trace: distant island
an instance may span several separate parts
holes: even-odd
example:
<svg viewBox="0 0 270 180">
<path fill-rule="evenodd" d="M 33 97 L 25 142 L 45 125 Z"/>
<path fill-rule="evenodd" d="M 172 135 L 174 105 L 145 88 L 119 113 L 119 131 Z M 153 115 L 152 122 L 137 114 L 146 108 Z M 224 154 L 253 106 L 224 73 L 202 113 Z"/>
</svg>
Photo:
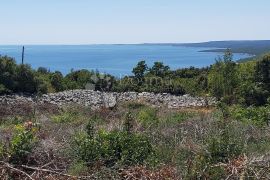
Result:
<svg viewBox="0 0 270 180">
<path fill-rule="evenodd" d="M 242 59 L 238 60 L 238 62 L 242 62 L 257 59 L 263 55 L 269 53 L 270 51 L 270 40 L 234 40 L 232 41 L 212 41 L 196 43 L 146 43 L 143 45 L 166 45 L 177 46 L 190 47 L 205 48 L 209 48 L 209 49 L 198 51 L 201 52 L 215 52 L 224 53 L 228 48 L 233 53 L 240 53 L 252 55 L 252 57 Z"/>
<path fill-rule="evenodd" d="M 195 43 L 157 43 L 153 45 L 167 45 L 178 46 L 193 47 L 204 48 L 208 48 L 210 49 L 199 51 L 202 52 L 222 52 L 222 53 L 226 51 L 226 49 L 230 49 L 232 53 L 241 53 L 248 54 L 256 56 L 270 52 L 270 40 L 240 40 L 238 41 L 235 40 L 231 41 L 214 41 Z"/>
<path fill-rule="evenodd" d="M 216 48 L 203 51 L 204 52 L 224 52 L 228 47 L 234 53 L 245 53 L 254 55 L 258 55 L 266 53 L 270 51 L 270 40 L 256 40 L 252 41 L 245 40 L 241 41 L 214 41 L 198 43 L 191 43 L 181 44 L 181 46 L 196 47 L 203 47 Z"/>
</svg>

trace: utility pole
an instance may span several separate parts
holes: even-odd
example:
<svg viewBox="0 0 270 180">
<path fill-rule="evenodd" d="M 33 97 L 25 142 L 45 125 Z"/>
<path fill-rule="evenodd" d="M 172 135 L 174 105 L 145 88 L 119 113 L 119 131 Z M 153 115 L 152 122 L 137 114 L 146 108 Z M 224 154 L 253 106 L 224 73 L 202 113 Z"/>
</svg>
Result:
<svg viewBox="0 0 270 180">
<path fill-rule="evenodd" d="M 23 45 L 22 54 L 22 64 L 24 64 L 24 53 L 25 47 Z"/>
</svg>

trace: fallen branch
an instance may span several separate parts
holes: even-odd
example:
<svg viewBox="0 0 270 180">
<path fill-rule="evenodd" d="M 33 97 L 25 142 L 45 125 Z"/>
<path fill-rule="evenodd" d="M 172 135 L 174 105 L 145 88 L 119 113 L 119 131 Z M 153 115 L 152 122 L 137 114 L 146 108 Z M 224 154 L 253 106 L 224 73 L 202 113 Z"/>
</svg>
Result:
<svg viewBox="0 0 270 180">
<path fill-rule="evenodd" d="M 21 167 L 26 169 L 38 171 L 44 172 L 48 173 L 55 174 L 62 176 L 64 176 L 75 179 L 83 179 L 94 178 L 91 176 L 79 176 L 81 177 L 73 176 L 68 174 L 62 173 L 55 171 L 47 169 L 38 168 L 36 167 L 32 167 L 24 165 L 21 165 Z"/>
<path fill-rule="evenodd" d="M 62 173 L 55 171 L 47 169 L 38 168 L 36 167 L 32 167 L 24 165 L 22 165 L 20 166 L 26 169 L 38 171 L 50 173 L 59 175 L 68 177 L 73 178 L 77 178 L 77 177 L 63 173 Z"/>
<path fill-rule="evenodd" d="M 80 177 L 70 175 L 68 174 L 62 173 L 55 171 L 47 169 L 40 168 L 36 167 L 32 167 L 25 165 L 21 165 L 19 166 L 25 169 L 41 172 L 49 173 L 52 174 L 56 174 L 56 175 L 68 177 L 74 179 L 84 179 L 95 178 L 92 176 L 78 176 Z M 8 163 L 3 161 L 0 161 L 0 164 L 3 164 L 3 166 L 19 173 L 27 177 L 31 180 L 36 180 L 30 176 L 32 175 L 30 175 L 24 171 L 14 167 L 14 165 Z"/>
<path fill-rule="evenodd" d="M 12 165 L 3 161 L 0 161 L 0 163 L 4 165 L 6 167 L 13 170 L 14 171 L 18 172 L 28 177 L 29 179 L 34 180 L 29 174 L 21 170 L 16 168 Z"/>
</svg>

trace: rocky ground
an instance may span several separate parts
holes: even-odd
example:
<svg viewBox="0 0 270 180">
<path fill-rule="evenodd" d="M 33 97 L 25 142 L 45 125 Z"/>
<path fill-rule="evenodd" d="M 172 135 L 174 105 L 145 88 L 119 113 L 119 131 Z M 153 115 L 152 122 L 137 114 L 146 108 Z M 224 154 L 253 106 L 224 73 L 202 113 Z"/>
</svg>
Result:
<svg viewBox="0 0 270 180">
<path fill-rule="evenodd" d="M 34 96 L 28 95 L 22 95 L 16 94 L 10 95 L 0 96 L 0 105 L 9 105 L 27 103 L 42 103 L 51 104 L 59 106 L 63 106 L 73 104 L 77 104 L 90 107 L 94 109 L 97 109 L 102 107 L 111 108 L 117 105 L 118 103 L 131 101 L 132 102 L 139 102 L 148 104 L 152 106 L 159 107 L 163 106 L 170 108 L 180 108 L 199 107 L 210 106 L 215 104 L 216 102 L 214 98 L 193 97 L 189 95 L 180 96 L 176 96 L 169 94 L 165 93 L 161 94 L 157 94 L 145 92 L 142 93 L 132 92 L 117 93 L 113 92 L 103 92 L 88 90 L 71 90 L 57 93 L 53 93 L 44 95 L 38 98 Z"/>
</svg>

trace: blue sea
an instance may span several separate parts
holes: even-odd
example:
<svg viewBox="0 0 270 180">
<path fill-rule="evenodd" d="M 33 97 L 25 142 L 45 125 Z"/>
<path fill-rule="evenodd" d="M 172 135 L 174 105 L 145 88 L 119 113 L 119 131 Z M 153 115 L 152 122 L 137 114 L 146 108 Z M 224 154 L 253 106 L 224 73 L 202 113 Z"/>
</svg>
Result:
<svg viewBox="0 0 270 180">
<path fill-rule="evenodd" d="M 25 47 L 25 63 L 29 64 L 34 68 L 45 67 L 52 71 L 58 70 L 65 74 L 69 73 L 71 69 L 76 70 L 80 69 L 97 70 L 103 73 L 109 73 L 121 78 L 125 75 L 130 75 L 133 67 L 141 60 L 145 60 L 150 67 L 155 61 L 160 61 L 174 69 L 193 66 L 196 67 L 201 67 L 208 66 L 214 63 L 216 58 L 223 55 L 221 53 L 209 52 L 198 52 L 210 48 L 200 48 L 165 45 L 30 45 Z M 6 46 L 0 45 L 0 55 L 7 55 L 15 58 L 19 64 L 21 60 L 22 46 Z M 234 60 L 245 58 L 250 56 L 246 54 L 234 54 Z"/>
</svg>

